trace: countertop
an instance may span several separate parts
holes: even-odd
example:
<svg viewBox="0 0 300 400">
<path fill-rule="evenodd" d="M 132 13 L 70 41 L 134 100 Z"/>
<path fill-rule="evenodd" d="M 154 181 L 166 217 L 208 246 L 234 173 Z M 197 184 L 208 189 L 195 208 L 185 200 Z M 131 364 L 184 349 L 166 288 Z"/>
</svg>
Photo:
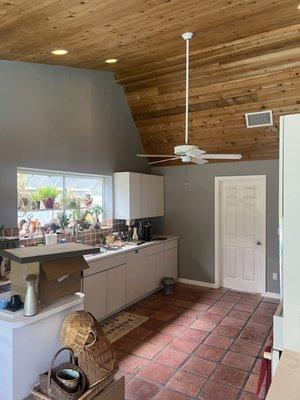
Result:
<svg viewBox="0 0 300 400">
<path fill-rule="evenodd" d="M 145 242 L 144 244 L 138 245 L 134 243 L 127 244 L 120 249 L 118 250 L 102 252 L 97 254 L 85 255 L 84 257 L 87 262 L 90 262 L 95 261 L 99 259 L 103 259 L 108 258 L 113 256 L 130 252 L 137 249 L 142 249 L 146 247 L 162 244 L 175 240 L 177 240 L 179 237 L 175 235 L 156 235 L 153 239 L 166 238 L 165 240 L 153 240 L 149 242 Z"/>
<path fill-rule="evenodd" d="M 38 309 L 38 314 L 31 317 L 27 317 L 23 315 L 23 310 L 18 311 L 14 313 L 3 310 L 0 310 L 0 329 L 6 328 L 13 329 L 19 328 L 36 323 L 38 321 L 60 312 L 63 310 L 73 307 L 84 302 L 84 293 L 76 293 L 76 294 L 68 296 L 58 300 L 53 303 L 43 306 Z"/>
<path fill-rule="evenodd" d="M 75 257 L 93 253 L 99 253 L 100 249 L 96 247 L 79 243 L 67 243 L 65 244 L 58 244 L 43 246 L 37 246 L 8 249 L 3 250 L 2 253 L 6 258 L 13 260 L 21 264 L 26 263 L 40 261 L 52 260 Z"/>
<path fill-rule="evenodd" d="M 296 352 L 287 350 L 284 350 L 282 354 L 271 385 L 266 400 L 299 400 L 300 396 L 300 352 Z"/>
</svg>

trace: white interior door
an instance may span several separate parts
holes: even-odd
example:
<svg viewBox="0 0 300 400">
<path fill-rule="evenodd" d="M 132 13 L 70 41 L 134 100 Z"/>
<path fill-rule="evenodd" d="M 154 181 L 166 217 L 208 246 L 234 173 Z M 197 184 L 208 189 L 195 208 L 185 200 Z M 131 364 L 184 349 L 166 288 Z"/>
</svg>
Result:
<svg viewBox="0 0 300 400">
<path fill-rule="evenodd" d="M 259 178 L 252 178 L 243 177 L 236 179 L 226 179 L 221 182 L 220 205 L 220 239 L 221 245 L 220 250 L 220 257 L 223 281 L 223 286 L 232 289 L 253 292 L 264 292 L 265 290 L 265 220 L 265 177 Z"/>
</svg>

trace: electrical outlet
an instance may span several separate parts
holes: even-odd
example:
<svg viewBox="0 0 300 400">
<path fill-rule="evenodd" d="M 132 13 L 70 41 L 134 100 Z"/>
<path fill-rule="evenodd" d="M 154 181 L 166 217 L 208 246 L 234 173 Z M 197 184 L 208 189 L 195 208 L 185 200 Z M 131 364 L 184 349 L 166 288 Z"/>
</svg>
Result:
<svg viewBox="0 0 300 400">
<path fill-rule="evenodd" d="M 273 280 L 277 280 L 278 278 L 278 274 L 277 273 L 273 273 Z"/>
</svg>

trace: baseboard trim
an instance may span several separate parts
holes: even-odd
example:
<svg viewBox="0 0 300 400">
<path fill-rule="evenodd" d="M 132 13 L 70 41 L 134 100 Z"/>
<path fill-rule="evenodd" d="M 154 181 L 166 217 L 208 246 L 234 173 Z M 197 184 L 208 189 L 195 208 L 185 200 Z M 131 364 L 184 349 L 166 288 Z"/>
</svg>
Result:
<svg viewBox="0 0 300 400">
<path fill-rule="evenodd" d="M 265 292 L 261 295 L 264 297 L 268 297 L 274 299 L 280 299 L 280 294 L 271 292 Z"/>
<path fill-rule="evenodd" d="M 177 278 L 177 282 L 182 283 L 190 284 L 193 285 L 206 287 L 210 288 L 214 288 L 216 289 L 219 287 L 214 283 L 204 282 L 200 281 L 187 279 L 181 278 Z"/>
</svg>

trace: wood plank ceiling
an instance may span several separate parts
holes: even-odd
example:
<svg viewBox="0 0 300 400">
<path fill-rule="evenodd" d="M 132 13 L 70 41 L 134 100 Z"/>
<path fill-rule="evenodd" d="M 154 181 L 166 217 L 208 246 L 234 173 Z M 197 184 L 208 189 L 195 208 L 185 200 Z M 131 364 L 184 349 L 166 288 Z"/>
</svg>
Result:
<svg viewBox="0 0 300 400">
<path fill-rule="evenodd" d="M 184 121 L 184 85 L 185 49 L 181 34 L 186 31 L 193 31 L 195 35 L 191 43 L 191 65 L 190 134 L 192 143 L 209 152 L 242 152 L 244 160 L 272 159 L 278 157 L 278 137 L 279 115 L 300 112 L 300 0 L 166 0 L 63 0 L 0 0 L 1 29 L 0 34 L 0 58 L 113 71 L 119 84 L 123 87 L 146 152 L 172 154 L 174 145 L 183 143 Z M 247 129 L 245 125 L 244 112 L 273 109 L 275 123 L 273 127 Z M 49 52 L 55 48 L 65 48 L 70 52 L 64 57 L 55 57 Z M 108 66 L 103 60 L 114 57 L 119 60 L 117 64 Z"/>
</svg>

